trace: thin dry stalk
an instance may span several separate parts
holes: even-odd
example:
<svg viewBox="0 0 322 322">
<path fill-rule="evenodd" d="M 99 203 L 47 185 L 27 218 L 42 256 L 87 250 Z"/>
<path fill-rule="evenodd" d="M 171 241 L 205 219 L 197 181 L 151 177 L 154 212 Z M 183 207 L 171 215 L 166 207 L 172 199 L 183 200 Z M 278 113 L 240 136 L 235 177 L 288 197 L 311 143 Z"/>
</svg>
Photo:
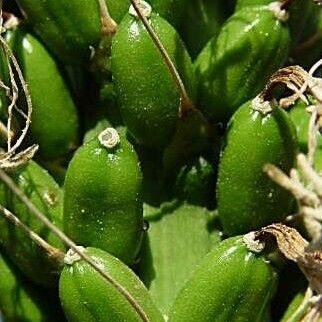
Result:
<svg viewBox="0 0 322 322">
<path fill-rule="evenodd" d="M 2 36 L 0 34 L 0 45 L 7 59 L 7 63 L 10 79 L 10 86 L 6 86 L 1 80 L 0 87 L 4 89 L 10 101 L 8 108 L 7 132 L 6 136 L 7 140 L 7 151 L 0 154 L 0 168 L 6 169 L 7 168 L 12 168 L 26 162 L 32 158 L 37 150 L 36 146 L 29 147 L 22 151 L 17 153 L 17 151 L 21 146 L 27 134 L 31 122 L 32 104 L 27 85 L 25 81 L 18 63 L 10 48 Z M 12 127 L 13 115 L 14 111 L 16 111 L 25 118 L 25 124 L 19 136 L 14 143 L 12 141 L 14 136 L 14 132 Z M 22 88 L 27 105 L 27 114 L 17 108 L 16 104 L 19 96 L 18 86 L 15 79 L 15 75 L 17 75 L 20 84 Z M 2 24 L 1 27 L 3 31 Z"/>
<path fill-rule="evenodd" d="M 301 171 L 305 179 L 313 185 L 314 192 L 316 193 L 319 198 L 322 198 L 322 179 L 316 172 L 308 160 L 303 154 L 299 154 L 297 158 L 297 162 L 299 170 Z"/>
<path fill-rule="evenodd" d="M 298 208 L 298 214 L 288 217 L 288 222 L 297 215 L 303 218 L 303 222 L 309 234 L 313 240 L 312 242 L 316 244 L 320 244 L 320 240 L 322 240 L 322 229 L 321 222 L 317 219 L 320 215 L 319 212 L 321 208 L 321 201 L 319 197 L 315 192 L 304 186 L 304 185 L 298 178 L 296 169 L 291 169 L 291 176 L 289 177 L 276 167 L 270 164 L 266 164 L 263 169 L 270 178 L 279 185 L 293 194 L 297 202 Z M 303 175 L 308 183 L 312 175 L 312 171 L 308 167 L 309 163 L 307 160 L 304 165 L 300 156 L 300 162 L 302 169 Z M 303 166 L 305 167 L 303 172 Z M 297 175 L 294 175 L 295 171 Z"/>
<path fill-rule="evenodd" d="M 102 25 L 102 34 L 104 38 L 105 36 L 109 37 L 112 35 L 114 35 L 117 30 L 117 24 L 112 18 L 109 13 L 109 11 L 105 0 L 98 0 L 100 8 L 101 19 Z"/>
<path fill-rule="evenodd" d="M 272 180 L 285 189 L 291 192 L 296 199 L 300 205 L 304 205 L 310 207 L 317 208 L 320 202 L 318 198 L 315 193 L 306 188 L 299 182 L 294 181 L 285 174 L 278 168 L 270 164 L 266 164 L 263 168 L 263 170 Z"/>
</svg>

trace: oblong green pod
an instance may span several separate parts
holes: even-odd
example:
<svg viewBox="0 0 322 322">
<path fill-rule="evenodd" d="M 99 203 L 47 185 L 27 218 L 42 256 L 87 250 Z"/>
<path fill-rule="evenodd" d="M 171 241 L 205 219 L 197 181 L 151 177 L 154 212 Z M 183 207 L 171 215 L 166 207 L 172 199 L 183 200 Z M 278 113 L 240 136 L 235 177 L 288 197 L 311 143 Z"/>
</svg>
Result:
<svg viewBox="0 0 322 322">
<path fill-rule="evenodd" d="M 320 7 L 312 1 L 298 0 L 291 5 L 289 10 L 290 16 L 289 21 L 289 25 L 293 49 L 300 45 L 300 43 L 312 33 L 317 26 L 320 20 L 319 12 L 321 11 Z"/>
<path fill-rule="evenodd" d="M 309 33 L 309 32 L 316 23 L 316 14 L 319 10 L 317 6 L 313 2 L 304 0 L 298 0 L 290 5 L 289 12 L 289 19 L 288 23 L 290 30 L 291 38 L 293 47 L 297 45 L 304 35 Z M 267 5 L 277 1 L 271 0 L 238 0 L 236 3 L 235 12 L 249 6 Z"/>
<path fill-rule="evenodd" d="M 173 185 L 173 193 L 174 197 L 187 201 L 190 204 L 213 209 L 215 204 L 215 194 L 216 176 L 216 172 L 212 164 L 202 157 L 200 157 L 188 164 L 187 164 L 181 168 L 177 176 Z"/>
<path fill-rule="evenodd" d="M 83 140 L 83 144 L 88 142 L 94 138 L 95 138 L 103 131 L 108 127 L 112 126 L 111 125 L 109 121 L 107 119 L 103 118 L 96 123 L 95 126 L 88 130 L 84 135 Z"/>
<path fill-rule="evenodd" d="M 109 252 L 128 264 L 132 263 L 139 249 L 143 231 L 143 205 L 141 193 L 142 185 L 142 177 L 137 156 L 131 144 L 127 141 L 125 130 L 121 128 L 118 132 L 112 128 L 108 128 L 107 138 L 119 136 L 119 143 L 109 147 L 104 146 L 97 137 L 82 145 L 75 154 L 68 167 L 64 187 L 65 191 L 64 200 L 64 230 L 76 243 L 88 246 L 98 247 Z"/>
<path fill-rule="evenodd" d="M 61 275 L 59 287 L 61 303 L 69 322 L 79 322 L 81 317 L 81 322 L 143 322 L 138 314 L 124 297 L 110 284 L 105 280 L 90 266 L 82 260 L 76 260 L 66 265 Z M 89 256 L 99 265 L 101 269 L 111 276 L 127 290 L 143 310 L 151 322 L 164 322 L 163 317 L 156 307 L 143 284 L 135 274 L 129 268 L 116 258 L 105 252 L 99 249 L 91 248 L 86 248 L 85 252 Z"/>
<path fill-rule="evenodd" d="M 185 9 L 189 2 L 189 0 L 148 0 L 148 1 L 152 6 L 152 8 L 164 18 L 173 26 L 177 28 L 180 27 L 186 18 L 185 15 Z"/>
<path fill-rule="evenodd" d="M 235 8 L 235 12 L 236 12 L 248 6 L 252 6 L 267 5 L 275 1 L 273 0 L 237 0 L 236 3 Z"/>
<path fill-rule="evenodd" d="M 263 171 L 263 167 L 266 163 L 270 163 L 278 167 L 287 173 L 294 166 L 297 149 L 296 133 L 293 125 L 287 114 L 272 101 L 272 110 L 266 115 L 253 109 L 254 101 L 249 101 L 240 107 L 230 120 L 227 131 L 225 145 L 220 159 L 217 186 L 217 196 L 219 217 L 225 233 L 229 235 L 244 233 L 283 219 L 289 214 L 293 201 L 291 194 L 273 182 Z"/>
<path fill-rule="evenodd" d="M 65 321 L 63 313 L 58 300 L 54 295 L 57 295 L 52 290 L 48 291 L 38 287 L 36 285 L 32 284 L 24 277 L 21 274 L 4 255 L 0 253 L 0 310 L 3 314 L 6 322 L 61 322 Z"/>
<path fill-rule="evenodd" d="M 195 268 L 202 259 L 213 247 L 220 239 L 218 231 L 210 233 L 210 223 L 212 219 L 212 213 L 204 208 L 183 203 L 173 203 L 164 203 L 159 208 L 155 208 L 145 205 L 145 219 L 148 220 L 149 226 L 147 233 L 147 237 L 140 253 L 140 262 L 137 270 L 140 278 L 148 288 L 151 296 L 162 312 L 166 316 L 178 293 Z"/>
<path fill-rule="evenodd" d="M 311 11 L 308 15 L 308 21 L 307 25 L 301 38 L 301 43 L 297 45 L 299 46 L 292 52 L 296 62 L 301 66 L 309 70 L 314 63 L 320 59 L 322 50 L 322 10 L 321 6 L 317 6 L 309 2 L 311 6 Z"/>
<path fill-rule="evenodd" d="M 289 305 L 282 318 L 279 322 L 299 322 L 303 321 L 303 318 L 307 310 L 310 305 L 308 301 L 306 307 L 304 306 L 302 310 L 298 310 L 304 299 L 304 291 L 297 293 Z"/>
<path fill-rule="evenodd" d="M 102 110 L 102 113 L 104 110 L 104 117 L 106 117 L 113 126 L 114 127 L 124 126 L 120 111 L 117 101 L 117 96 L 115 92 L 115 88 L 114 84 L 111 82 L 109 83 L 105 83 L 101 88 L 100 92 L 99 105 Z"/>
<path fill-rule="evenodd" d="M 273 311 L 271 312 L 273 321 L 280 321 L 283 315 L 284 315 L 293 299 L 297 294 L 305 290 L 308 286 L 308 282 L 305 276 L 295 262 L 285 261 L 285 258 L 279 258 L 285 262 L 280 265 L 277 261 L 274 262 L 275 266 L 280 268 L 279 275 L 279 284 L 271 306 Z M 271 260 L 275 260 L 271 258 L 270 255 Z"/>
<path fill-rule="evenodd" d="M 183 41 L 184 41 L 190 54 L 193 59 L 198 55 L 208 41 L 214 36 L 218 34 L 223 23 L 226 17 L 226 13 L 224 9 L 225 4 L 218 0 L 213 1 L 205 0 L 195 0 L 189 2 L 185 11 L 185 15 L 182 28 L 180 29 Z"/>
<path fill-rule="evenodd" d="M 266 259 L 259 254 L 255 254 L 249 251 L 243 242 L 241 237 L 235 237 L 226 240 L 217 245 L 200 263 L 193 273 L 192 277 L 185 284 L 176 299 L 170 311 L 169 322 L 228 322 L 226 321 L 235 322 L 263 321 L 266 315 L 271 299 L 275 292 L 277 279 L 277 274 Z"/>
<path fill-rule="evenodd" d="M 296 102 L 294 106 L 290 109 L 288 114 L 294 125 L 297 132 L 298 142 L 299 146 L 299 150 L 303 153 L 307 153 L 308 145 L 308 135 L 310 116 L 309 112 L 306 110 L 307 106 L 303 101 L 299 100 L 300 101 Z"/>
<path fill-rule="evenodd" d="M 300 100 L 290 109 L 288 114 L 293 122 L 296 129 L 298 140 L 299 146 L 299 150 L 303 153 L 307 153 L 308 151 L 309 124 L 310 120 L 311 114 L 306 110 L 307 106 L 304 102 Z M 314 161 L 315 168 L 319 173 L 322 169 L 322 138 L 320 133 L 316 133 L 317 145 Z"/>
<path fill-rule="evenodd" d="M 28 85 L 33 106 L 32 121 L 30 126 L 31 130 L 31 140 L 40 145 L 39 154 L 42 159 L 51 160 L 64 156 L 77 145 L 78 137 L 78 118 L 77 111 L 70 92 L 67 85 L 64 80 L 56 63 L 47 50 L 32 34 L 26 32 L 22 29 L 13 29 L 6 32 L 6 39 L 17 58 L 25 79 Z M 24 104 L 23 99 L 19 105 Z"/>
<path fill-rule="evenodd" d="M 26 233 L 9 222 L 4 217 L 0 216 L 0 244 L 5 250 L 9 257 L 21 271 L 33 281 L 38 284 L 46 286 L 53 286 L 57 285 L 60 268 L 60 264 L 53 258 L 49 258 L 45 251 L 34 243 Z M 50 219 L 53 224 L 62 229 L 63 201 L 63 192 L 48 172 L 31 160 L 27 165 L 15 171 L 12 176 L 17 185 L 26 195 L 32 203 Z M 0 187 L 1 192 L 0 194 L 1 204 L 10 210 L 24 223 L 43 238 L 51 245 L 64 251 L 64 247 L 61 241 L 43 225 L 9 189 L 2 183 Z"/>
<path fill-rule="evenodd" d="M 118 97 L 123 120 L 129 131 L 138 143 L 148 147 L 161 149 L 169 143 L 175 132 L 180 104 L 180 94 L 173 78 L 158 49 L 154 44 L 142 23 L 137 17 L 127 15 L 122 21 L 113 39 L 111 59 L 111 67 Z M 194 98 L 194 80 L 191 60 L 179 36 L 173 27 L 158 15 L 152 13 L 149 19 L 150 24 L 160 39 L 181 76 L 190 96 Z"/>
<path fill-rule="evenodd" d="M 18 3 L 28 22 L 36 33 L 46 45 L 62 62 L 74 65 L 81 63 L 85 63 L 90 57 L 93 46 L 97 45 L 101 37 L 101 23 L 99 6 L 99 2 L 94 0 L 71 0 L 67 1 L 63 0 L 17 0 Z M 128 7 L 129 0 L 108 0 L 107 4 L 113 18 L 118 21 L 122 18 Z"/>
<path fill-rule="evenodd" d="M 198 107 L 202 110 L 206 117 L 213 121 L 227 122 L 236 109 L 242 104 L 259 93 L 266 83 L 271 74 L 284 64 L 288 56 L 290 44 L 289 32 L 286 24 L 276 18 L 275 13 L 266 6 L 251 6 L 238 11 L 225 23 L 218 36 L 209 41 L 196 60 L 195 65 L 198 88 Z"/>
</svg>

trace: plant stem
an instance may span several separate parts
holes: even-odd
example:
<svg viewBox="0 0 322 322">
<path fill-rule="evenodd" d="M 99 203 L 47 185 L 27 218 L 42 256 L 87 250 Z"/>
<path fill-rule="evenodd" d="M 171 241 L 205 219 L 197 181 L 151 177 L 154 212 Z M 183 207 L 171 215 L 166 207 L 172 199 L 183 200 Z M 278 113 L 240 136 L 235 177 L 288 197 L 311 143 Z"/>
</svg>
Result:
<svg viewBox="0 0 322 322">
<path fill-rule="evenodd" d="M 15 152 L 22 144 L 27 134 L 31 122 L 32 106 L 31 98 L 21 70 L 17 61 L 10 48 L 0 33 L 0 46 L 4 52 L 7 59 L 7 64 L 10 76 L 11 88 L 7 87 L 9 91 L 7 94 L 11 101 L 8 107 L 7 131 L 10 135 L 7 136 L 7 151 L 0 154 L 0 168 L 13 168 L 19 164 L 27 162 L 33 156 L 36 151 L 35 146 L 32 146 L 27 148 L 21 152 L 17 153 Z M 13 113 L 13 109 L 17 110 L 25 119 L 25 124 L 12 147 L 11 143 L 13 137 L 11 128 Z M 16 105 L 18 98 L 18 86 L 14 77 L 18 77 L 20 83 L 26 100 L 27 108 L 27 112 L 23 113 Z M 0 87 L 5 88 L 3 82 L 1 82 Z M 3 26 L 1 25 L 1 33 L 3 30 Z M 1 24 L 3 23 L 1 15 Z M 15 69 L 12 69 L 11 63 Z M 33 149 L 33 153 L 29 153 L 32 151 Z"/>
<path fill-rule="evenodd" d="M 280 186 L 292 193 L 293 195 L 301 205 L 305 205 L 313 208 L 319 205 L 319 199 L 316 194 L 309 190 L 305 188 L 302 184 L 291 179 L 278 168 L 276 166 L 269 164 L 264 164 L 263 170 L 272 180 Z"/>
<path fill-rule="evenodd" d="M 100 12 L 102 25 L 102 29 L 101 29 L 103 37 L 104 36 L 109 36 L 114 35 L 117 29 L 117 25 L 115 21 L 112 18 L 109 13 L 105 0 L 98 0 L 100 8 Z"/>
</svg>

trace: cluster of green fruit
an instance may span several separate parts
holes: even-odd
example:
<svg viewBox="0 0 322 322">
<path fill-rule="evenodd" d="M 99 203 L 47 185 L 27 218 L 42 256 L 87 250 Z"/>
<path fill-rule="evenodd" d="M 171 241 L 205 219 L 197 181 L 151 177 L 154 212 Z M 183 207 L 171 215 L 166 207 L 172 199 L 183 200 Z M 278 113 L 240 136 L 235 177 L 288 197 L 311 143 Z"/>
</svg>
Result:
<svg viewBox="0 0 322 322">
<path fill-rule="evenodd" d="M 17 187 L 60 230 L 79 246 L 68 251 L 60 238 L 38 219 L 22 199 L 4 183 L 0 183 L 0 204 L 16 216 L 58 251 L 55 257 L 19 229 L 0 215 L 0 309 L 6 322 L 129 322 L 134 321 L 157 322 L 241 322 L 300 321 L 301 317 L 289 321 L 290 311 L 282 317 L 292 297 L 298 294 L 290 310 L 296 310 L 307 282 L 296 267 L 286 263 L 276 254 L 251 251 L 242 235 L 275 222 L 282 221 L 296 209 L 293 196 L 275 183 L 263 172 L 263 166 L 269 162 L 287 173 L 294 167 L 298 151 L 307 152 L 307 134 L 310 118 L 303 103 L 298 103 L 286 113 L 275 100 L 290 93 L 277 89 L 273 74 L 283 67 L 295 62 L 307 67 L 313 64 L 322 51 L 322 10 L 311 0 L 276 1 L 266 0 L 151 0 L 147 2 L 135 0 L 5 0 L 3 4 L 3 40 L 17 59 L 30 93 L 33 109 L 26 145 L 39 144 L 39 150 L 33 159 L 7 171 Z M 0 58 L 0 121 L 7 124 L 13 95 L 7 86 L 15 75 L 3 43 Z M 13 108 L 17 112 L 11 121 L 14 133 L 21 131 L 27 101 L 20 95 Z M 317 148 L 316 168 L 322 171 L 322 149 Z M 6 140 L 2 138 L 0 144 L 6 149 Z"/>
</svg>

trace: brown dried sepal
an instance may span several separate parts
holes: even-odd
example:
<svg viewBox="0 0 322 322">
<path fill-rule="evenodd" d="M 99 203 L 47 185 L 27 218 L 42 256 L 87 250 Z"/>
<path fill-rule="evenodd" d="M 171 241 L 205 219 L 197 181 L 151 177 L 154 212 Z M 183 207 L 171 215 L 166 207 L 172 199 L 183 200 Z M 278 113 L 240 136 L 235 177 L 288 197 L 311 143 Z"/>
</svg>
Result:
<svg viewBox="0 0 322 322">
<path fill-rule="evenodd" d="M 319 294 L 322 294 L 322 251 L 311 249 L 308 241 L 301 236 L 297 230 L 282 224 L 273 224 L 263 228 L 255 233 L 255 239 L 261 242 L 265 242 L 273 237 L 276 241 L 278 248 L 283 255 L 288 259 L 296 262 L 306 277 L 313 291 Z"/>
</svg>

